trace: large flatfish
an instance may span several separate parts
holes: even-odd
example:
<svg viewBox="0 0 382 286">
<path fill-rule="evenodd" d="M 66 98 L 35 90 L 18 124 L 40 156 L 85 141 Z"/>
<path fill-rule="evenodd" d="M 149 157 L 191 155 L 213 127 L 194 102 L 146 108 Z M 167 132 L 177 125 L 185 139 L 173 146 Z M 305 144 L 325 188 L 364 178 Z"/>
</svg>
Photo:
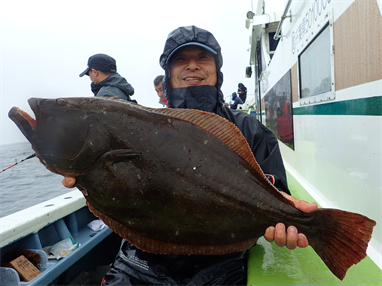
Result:
<svg viewBox="0 0 382 286">
<path fill-rule="evenodd" d="M 343 279 L 348 268 L 364 258 L 375 221 L 359 214 L 333 209 L 321 209 L 309 214 L 300 211 L 267 180 L 255 159 L 247 142 L 237 127 L 218 115 L 197 110 L 179 109 L 152 109 L 125 101 L 90 98 L 29 99 L 29 103 L 35 115 L 36 120 L 17 108 L 11 108 L 9 115 L 30 142 L 41 162 L 51 171 L 63 175 L 76 177 L 76 186 L 83 192 L 90 210 L 104 221 L 112 230 L 144 251 L 161 254 L 189 255 L 193 254 L 216 255 L 241 251 L 250 248 L 269 226 L 282 222 L 287 226 L 294 225 L 307 236 L 309 243 L 330 269 L 339 279 Z"/>
</svg>

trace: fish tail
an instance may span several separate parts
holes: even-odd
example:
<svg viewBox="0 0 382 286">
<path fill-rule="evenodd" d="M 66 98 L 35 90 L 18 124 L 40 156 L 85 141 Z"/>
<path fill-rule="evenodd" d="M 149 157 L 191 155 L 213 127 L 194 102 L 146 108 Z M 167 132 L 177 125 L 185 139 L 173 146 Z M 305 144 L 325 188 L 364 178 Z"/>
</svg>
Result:
<svg viewBox="0 0 382 286">
<path fill-rule="evenodd" d="M 331 271 L 336 276 L 342 281 L 345 276 L 347 271 L 352 265 L 357 263 L 367 256 L 366 251 L 374 227 L 376 222 L 362 215 L 354 213 L 333 209 L 319 209 L 316 213 L 322 223 L 322 227 L 316 231 L 319 232 L 312 238 L 308 237 L 309 243 Z"/>
</svg>

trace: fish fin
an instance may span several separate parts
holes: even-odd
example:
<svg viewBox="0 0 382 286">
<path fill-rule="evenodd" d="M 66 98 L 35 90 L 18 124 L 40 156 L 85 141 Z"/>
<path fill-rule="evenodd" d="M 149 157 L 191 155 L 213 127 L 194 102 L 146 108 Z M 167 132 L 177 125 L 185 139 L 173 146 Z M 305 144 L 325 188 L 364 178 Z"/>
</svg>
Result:
<svg viewBox="0 0 382 286">
<path fill-rule="evenodd" d="M 191 109 L 169 108 L 165 108 L 163 109 L 152 109 L 152 111 L 171 116 L 191 123 L 205 130 L 226 144 L 249 164 L 271 184 L 266 178 L 261 168 L 257 162 L 247 141 L 242 133 L 237 126 L 226 119 L 214 113 Z"/>
<path fill-rule="evenodd" d="M 320 230 L 320 234 L 312 238 L 308 238 L 309 243 L 331 271 L 336 276 L 342 281 L 345 276 L 347 271 L 352 265 L 357 263 L 367 256 L 366 251 L 374 227 L 377 222 L 359 214 L 333 209 L 318 209 L 315 213 L 324 224 Z"/>
<path fill-rule="evenodd" d="M 296 208 L 299 209 L 299 207 L 296 203 L 296 201 L 292 200 L 290 196 L 290 195 L 287 194 L 287 193 L 280 191 L 278 192 L 292 205 Z"/>
<path fill-rule="evenodd" d="M 114 163 L 121 162 L 130 161 L 137 158 L 141 156 L 141 152 L 139 152 L 129 149 L 119 149 L 115 150 L 112 150 L 108 152 L 107 152 L 99 159 L 102 160 L 107 165 L 113 165 Z"/>
</svg>

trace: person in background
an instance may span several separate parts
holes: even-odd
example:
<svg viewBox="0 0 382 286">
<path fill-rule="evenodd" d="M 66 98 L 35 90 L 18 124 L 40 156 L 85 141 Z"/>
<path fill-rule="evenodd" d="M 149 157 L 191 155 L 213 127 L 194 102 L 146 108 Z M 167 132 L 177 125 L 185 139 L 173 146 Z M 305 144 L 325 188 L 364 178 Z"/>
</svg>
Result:
<svg viewBox="0 0 382 286">
<path fill-rule="evenodd" d="M 245 103 L 247 96 L 247 88 L 241 83 L 238 84 L 238 89 L 237 94 L 238 92 L 239 96 L 243 103 Z"/>
<path fill-rule="evenodd" d="M 162 106 L 167 107 L 167 99 L 164 97 L 162 89 L 162 81 L 164 77 L 163 75 L 159 75 L 154 79 L 153 83 L 154 83 L 155 90 L 157 93 L 159 97 L 159 102 Z"/>
<path fill-rule="evenodd" d="M 240 97 L 237 96 L 236 92 L 233 92 L 232 95 L 232 99 L 233 103 L 230 106 L 231 109 L 236 110 L 238 106 L 238 104 L 243 104 L 243 102 Z"/>
<path fill-rule="evenodd" d="M 92 81 L 91 86 L 92 91 L 96 97 L 115 97 L 126 100 L 136 102 L 135 100 L 131 100 L 130 96 L 134 95 L 134 88 L 121 76 L 117 72 L 117 68 L 115 59 L 105 54 L 95 54 L 88 59 L 88 63 L 87 68 L 78 76 L 83 77 L 84 75 L 88 75 Z"/>
<path fill-rule="evenodd" d="M 162 82 L 163 92 L 167 100 L 169 108 L 197 109 L 208 112 L 213 112 L 235 124 L 242 132 L 262 169 L 273 184 L 302 211 L 308 213 L 317 210 L 317 203 L 310 204 L 292 197 L 288 188 L 285 171 L 277 140 L 273 133 L 263 125 L 254 117 L 237 110 L 231 110 L 223 105 L 223 95 L 221 88 L 223 81 L 223 76 L 221 69 L 223 62 L 220 46 L 213 35 L 208 31 L 192 26 L 178 28 L 169 34 L 162 54 L 160 58 L 160 65 L 166 71 Z M 222 255 L 161 255 L 144 252 L 128 241 L 123 240 L 118 254 L 112 267 L 105 277 L 102 285 L 246 285 L 247 273 L 247 251 Z M 269 241 L 274 241 L 280 247 L 286 246 L 290 249 L 308 246 L 308 241 L 305 235 L 298 232 L 296 227 L 290 226 L 286 229 L 285 224 L 279 223 L 275 226 L 270 226 L 263 236 Z M 65 177 L 62 184 L 67 187 L 73 187 L 75 183 L 75 178 Z"/>
</svg>

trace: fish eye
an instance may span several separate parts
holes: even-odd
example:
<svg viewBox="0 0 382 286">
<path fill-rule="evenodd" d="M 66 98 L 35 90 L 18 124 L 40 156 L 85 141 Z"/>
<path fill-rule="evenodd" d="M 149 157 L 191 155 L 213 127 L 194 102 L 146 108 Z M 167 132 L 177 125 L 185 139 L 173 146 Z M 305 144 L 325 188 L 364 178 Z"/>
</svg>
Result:
<svg viewBox="0 0 382 286">
<path fill-rule="evenodd" d="M 54 123 L 55 122 L 55 118 L 52 116 L 50 116 L 46 118 L 46 122 L 49 123 Z"/>
<path fill-rule="evenodd" d="M 57 105 L 62 106 L 63 106 L 67 105 L 67 101 L 64 99 L 61 98 L 56 100 Z"/>
</svg>

